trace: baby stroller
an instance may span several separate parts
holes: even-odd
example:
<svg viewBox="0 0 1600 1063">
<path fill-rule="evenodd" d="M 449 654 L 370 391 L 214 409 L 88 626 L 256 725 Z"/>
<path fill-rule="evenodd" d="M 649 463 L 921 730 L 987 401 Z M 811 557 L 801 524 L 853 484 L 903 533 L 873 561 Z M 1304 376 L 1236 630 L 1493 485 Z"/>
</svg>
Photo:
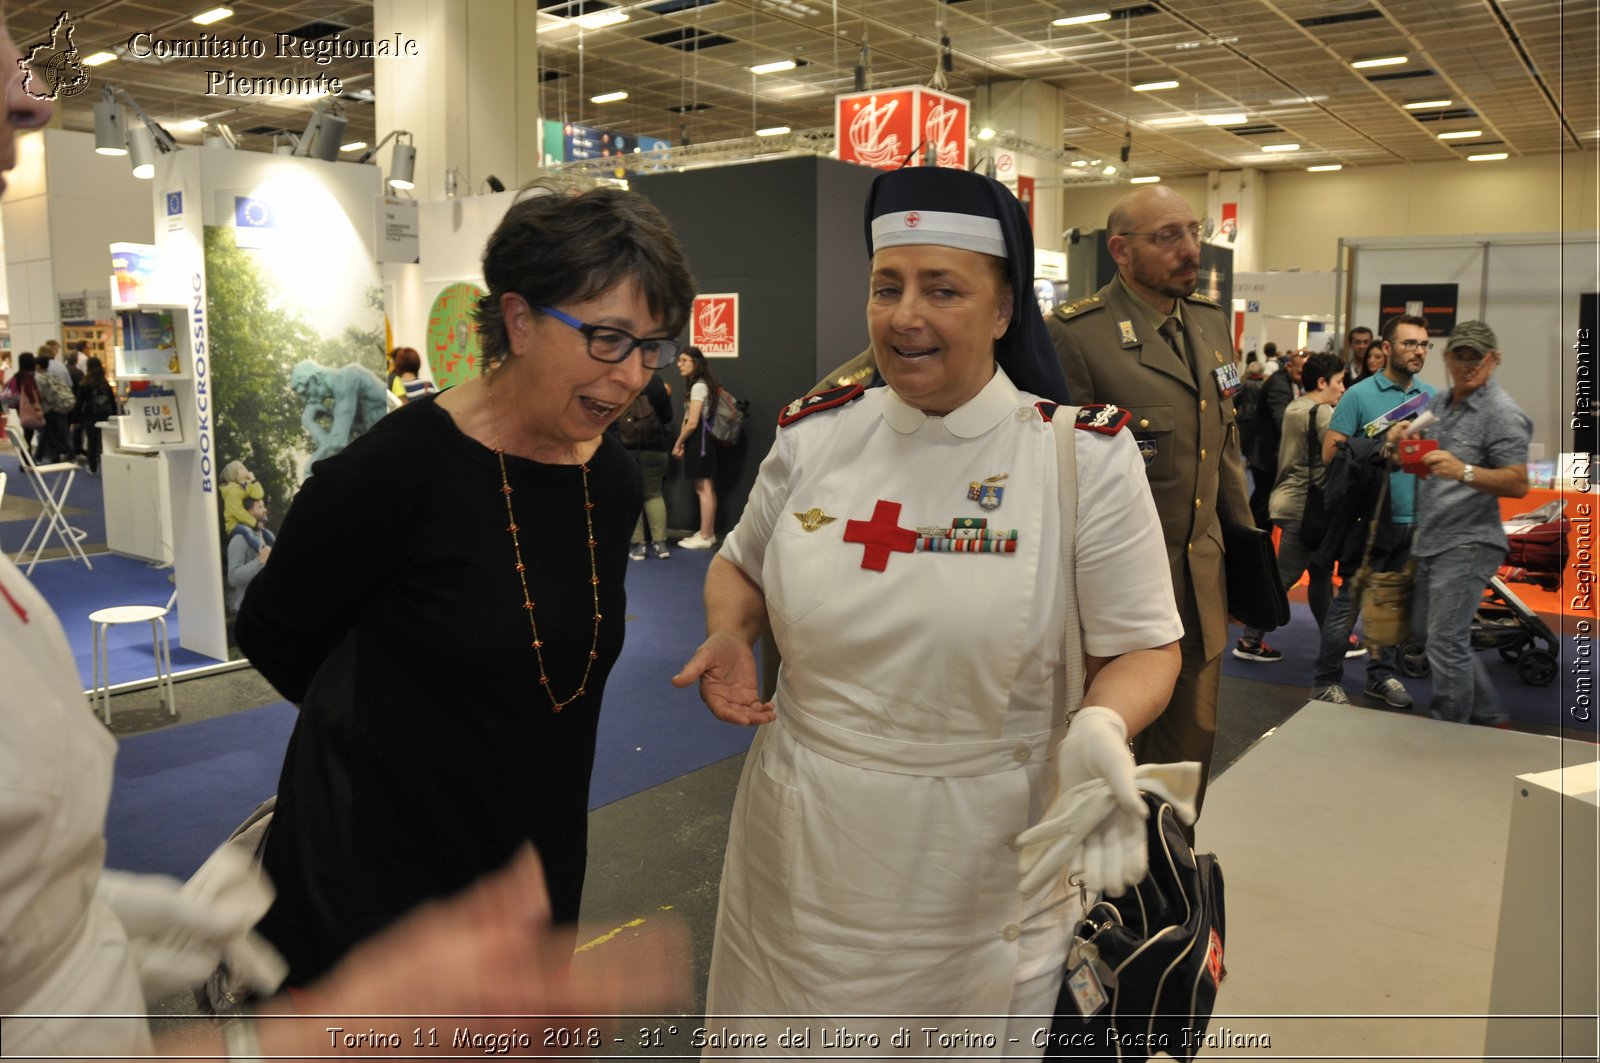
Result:
<svg viewBox="0 0 1600 1063">
<path fill-rule="evenodd" d="M 1549 589 L 1558 589 L 1567 556 L 1568 519 L 1564 514 L 1564 501 L 1558 499 L 1538 509 L 1504 522 L 1508 541 L 1507 562 L 1490 581 L 1471 627 L 1471 645 L 1474 650 L 1495 649 L 1505 661 L 1515 664 L 1520 679 L 1529 685 L 1546 686 L 1557 676 L 1557 636 L 1542 619 L 1510 589 L 1508 582 L 1525 582 Z M 1405 675 L 1422 678 L 1430 672 L 1424 646 L 1409 642 L 1398 649 L 1398 665 Z"/>
</svg>

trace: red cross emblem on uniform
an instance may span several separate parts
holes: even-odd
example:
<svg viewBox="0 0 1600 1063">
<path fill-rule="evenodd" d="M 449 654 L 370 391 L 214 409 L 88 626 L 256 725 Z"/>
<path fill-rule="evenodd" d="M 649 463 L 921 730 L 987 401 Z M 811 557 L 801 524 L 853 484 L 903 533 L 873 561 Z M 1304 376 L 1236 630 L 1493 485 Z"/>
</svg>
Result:
<svg viewBox="0 0 1600 1063">
<path fill-rule="evenodd" d="M 871 521 L 849 520 L 842 538 L 848 542 L 862 543 L 865 547 L 861 567 L 877 571 L 884 571 L 891 552 L 914 552 L 917 536 L 915 530 L 898 527 L 898 520 L 902 507 L 902 503 L 878 500 Z"/>
<path fill-rule="evenodd" d="M 904 220 L 905 225 L 909 228 L 916 228 L 920 222 L 920 214 L 914 210 L 906 214 Z"/>
</svg>

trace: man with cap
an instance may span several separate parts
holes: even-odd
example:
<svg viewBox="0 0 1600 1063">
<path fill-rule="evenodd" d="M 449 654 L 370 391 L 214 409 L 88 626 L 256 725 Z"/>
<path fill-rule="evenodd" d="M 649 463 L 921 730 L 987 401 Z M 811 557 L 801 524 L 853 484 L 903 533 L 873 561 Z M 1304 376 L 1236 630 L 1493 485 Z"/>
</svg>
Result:
<svg viewBox="0 0 1600 1063">
<path fill-rule="evenodd" d="M 1233 401 L 1240 388 L 1226 314 L 1214 303 L 1196 294 L 1202 227 L 1187 203 L 1172 190 L 1159 185 L 1138 190 L 1116 203 L 1107 220 L 1108 248 L 1119 273 L 1096 294 L 1056 310 L 1047 323 L 1076 402 L 1111 402 L 1129 411 L 1163 530 L 1173 584 L 1183 623 L 1182 670 L 1171 700 L 1160 718 L 1134 741 L 1139 763 L 1192 760 L 1209 769 L 1214 742 L 1222 654 L 1229 640 L 1222 522 L 1253 528 Z"/>
<path fill-rule="evenodd" d="M 1067 388 L 1031 296 L 1032 244 L 1025 212 L 1010 191 L 992 179 L 957 168 L 918 167 L 880 175 L 868 199 L 868 330 L 882 387 L 846 385 L 789 404 L 739 523 L 711 563 L 706 582 L 707 637 L 673 683 L 695 684 L 718 719 L 761 727 L 746 762 L 730 823 L 706 1005 L 729 1031 L 766 1038 L 766 1054 L 836 1053 L 842 1045 L 819 1038 L 830 1019 L 887 1050 L 907 1015 L 955 1014 L 1002 1046 L 1030 1054 L 1038 1015 L 1053 1013 L 1081 897 L 1065 872 L 1080 872 L 1088 889 L 1120 892 L 1143 876 L 1146 858 L 1140 788 L 1192 800 L 1195 769 L 1162 764 L 1159 777 L 1140 776 L 1126 743 L 1164 707 L 1177 671 L 1179 626 L 1158 522 L 1123 413 L 1109 408 L 1054 414 Z M 784 658 L 774 698 L 761 700 L 750 644 L 768 623 Z M 779 1041 L 790 1016 L 806 1015 L 810 1044 Z M 705 1048 L 748 1055 L 752 1041 L 729 1037 Z M 1062 527 L 1063 500 L 1076 508 L 1072 524 Z M 1058 445 L 1070 444 L 1071 465 L 1058 462 Z"/>
<path fill-rule="evenodd" d="M 1411 553 L 1418 563 L 1413 597 L 1416 631 L 1424 630 L 1433 688 L 1430 715 L 1436 719 L 1496 726 L 1506 724 L 1508 717 L 1470 640 L 1470 628 L 1487 584 L 1505 558 L 1508 545 L 1497 501 L 1499 497 L 1522 498 L 1528 491 L 1527 458 L 1532 429 L 1531 419 L 1493 378 L 1501 358 L 1495 334 L 1482 320 L 1458 323 L 1445 344 L 1444 359 L 1451 386 L 1435 394 L 1430 408 L 1437 419 L 1416 434 L 1437 441 L 1438 447 L 1421 455 L 1426 472 L 1417 483 L 1417 512 Z"/>
</svg>

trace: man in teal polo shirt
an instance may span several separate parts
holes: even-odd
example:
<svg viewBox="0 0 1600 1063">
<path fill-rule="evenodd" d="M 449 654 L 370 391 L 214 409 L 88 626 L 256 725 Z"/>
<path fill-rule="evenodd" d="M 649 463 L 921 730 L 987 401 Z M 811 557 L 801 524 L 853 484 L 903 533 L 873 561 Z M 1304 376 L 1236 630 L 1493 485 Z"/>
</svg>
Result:
<svg viewBox="0 0 1600 1063">
<path fill-rule="evenodd" d="M 1390 319 L 1382 327 L 1382 343 L 1388 355 L 1386 369 L 1363 379 L 1347 390 L 1337 406 L 1323 441 L 1323 462 L 1332 461 L 1337 444 L 1362 432 L 1365 426 L 1418 394 L 1432 395 L 1435 389 L 1417 379 L 1431 347 L 1426 318 L 1404 314 Z M 1340 590 L 1331 604 L 1321 634 L 1321 643 L 1312 678 L 1312 698 L 1341 704 L 1350 701 L 1341 684 L 1349 635 L 1355 619 L 1349 592 L 1350 574 L 1343 574 Z M 1384 557 L 1373 556 L 1374 567 L 1381 571 L 1401 569 L 1409 557 L 1412 526 L 1415 518 L 1416 477 L 1396 469 L 1390 473 L 1389 492 L 1390 548 Z M 1390 647 L 1368 660 L 1365 692 L 1396 708 L 1408 708 L 1414 702 L 1396 674 L 1394 649 Z"/>
</svg>

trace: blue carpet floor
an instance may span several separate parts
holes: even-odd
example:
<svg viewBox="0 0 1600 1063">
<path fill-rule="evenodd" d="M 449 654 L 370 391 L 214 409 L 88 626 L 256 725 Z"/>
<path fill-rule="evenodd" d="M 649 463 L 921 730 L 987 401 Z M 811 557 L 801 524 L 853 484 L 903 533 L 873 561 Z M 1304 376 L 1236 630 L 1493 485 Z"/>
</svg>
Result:
<svg viewBox="0 0 1600 1063">
<path fill-rule="evenodd" d="M 257 804 L 276 790 L 283 752 L 295 719 L 295 708 L 281 701 L 227 716 L 126 738 L 121 742 L 107 824 L 108 866 L 187 877 Z M 677 690 L 668 682 L 702 639 L 704 626 L 700 592 L 710 555 L 677 550 L 666 563 L 654 559 L 629 565 L 629 624 L 623 656 L 609 678 L 599 731 L 589 807 L 597 808 L 746 750 L 755 731 L 720 723 L 705 709 L 694 689 Z"/>
<path fill-rule="evenodd" d="M 86 549 L 104 549 L 105 538 L 104 507 L 101 481 L 80 468 L 74 479 L 63 508 L 70 525 L 86 533 L 83 541 Z M 19 467 L 19 460 L 13 452 L 0 453 L 0 470 L 7 474 L 6 495 L 36 501 L 37 497 Z M 36 510 L 31 508 L 26 519 L 0 520 L 0 550 L 13 555 L 21 546 L 33 523 Z M 61 544 L 52 536 L 49 545 L 55 548 Z"/>
<path fill-rule="evenodd" d="M 30 579 L 58 614 L 77 662 L 83 688 L 92 686 L 92 626 L 87 617 L 97 609 L 118 605 L 164 605 L 172 595 L 171 569 L 151 568 L 146 562 L 111 554 L 91 554 L 92 571 L 74 558 L 39 562 Z M 156 672 L 150 624 L 122 624 L 108 628 L 108 656 L 112 684 L 151 678 Z M 173 672 L 217 663 L 214 659 L 179 646 L 181 619 L 176 609 L 166 618 Z"/>
<path fill-rule="evenodd" d="M 1306 603 L 1291 601 L 1291 623 L 1266 635 L 1267 643 L 1284 654 L 1282 661 L 1266 663 L 1237 659 L 1230 653 L 1241 631 L 1232 628 L 1229 649 L 1223 657 L 1223 674 L 1236 678 L 1305 687 L 1309 698 L 1313 667 L 1318 650 L 1319 632 Z M 1553 727 L 1570 726 L 1572 721 L 1564 719 L 1560 675 L 1548 686 L 1532 686 L 1520 681 L 1515 668 L 1490 649 L 1479 654 L 1506 710 L 1513 719 Z M 1366 658 L 1345 661 L 1343 688 L 1356 701 L 1374 702 L 1361 693 L 1366 681 Z M 1400 676 L 1418 706 L 1425 708 L 1433 696 L 1429 679 Z M 1573 639 L 1567 639 L 1565 649 L 1568 654 L 1576 652 Z M 1591 644 L 1588 659 L 1594 660 Z"/>
</svg>

